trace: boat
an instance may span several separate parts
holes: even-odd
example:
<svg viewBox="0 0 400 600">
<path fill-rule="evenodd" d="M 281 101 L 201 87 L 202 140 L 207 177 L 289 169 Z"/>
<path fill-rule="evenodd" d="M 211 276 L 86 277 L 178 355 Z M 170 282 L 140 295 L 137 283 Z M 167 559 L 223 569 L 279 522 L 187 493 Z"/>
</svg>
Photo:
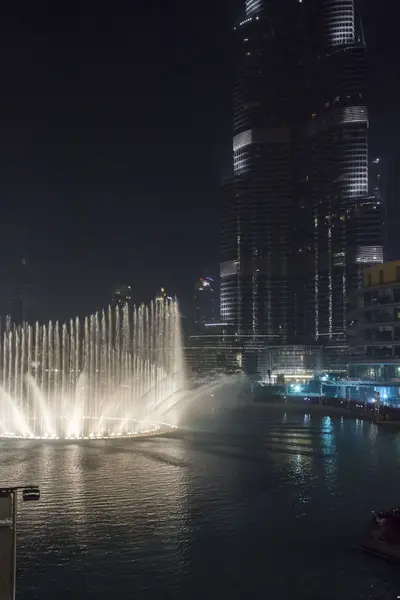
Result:
<svg viewBox="0 0 400 600">
<path fill-rule="evenodd" d="M 365 552 L 369 553 L 389 561 L 400 562 L 400 508 L 395 508 L 389 511 L 377 513 L 373 512 L 373 517 L 369 525 L 367 534 L 360 544 L 360 549 Z"/>
</svg>

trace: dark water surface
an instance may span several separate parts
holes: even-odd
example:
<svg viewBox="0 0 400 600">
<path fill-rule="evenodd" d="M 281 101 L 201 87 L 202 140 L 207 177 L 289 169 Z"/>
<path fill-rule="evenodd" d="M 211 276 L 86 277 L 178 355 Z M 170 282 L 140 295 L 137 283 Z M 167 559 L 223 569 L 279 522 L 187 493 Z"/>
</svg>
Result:
<svg viewBox="0 0 400 600">
<path fill-rule="evenodd" d="M 353 547 L 373 509 L 388 507 L 400 502 L 400 435 L 377 430 L 372 423 L 313 415 L 287 414 L 274 409 L 251 407 L 197 414 L 181 439 L 126 440 L 71 444 L 2 441 L 0 445 L 0 483 L 5 484 L 39 483 L 43 495 L 39 503 L 20 504 L 18 597 L 43 600 L 93 598 L 104 600 L 191 598 L 211 599 L 262 598 L 330 599 L 393 598 L 400 594 L 400 568 L 361 554 Z"/>
</svg>

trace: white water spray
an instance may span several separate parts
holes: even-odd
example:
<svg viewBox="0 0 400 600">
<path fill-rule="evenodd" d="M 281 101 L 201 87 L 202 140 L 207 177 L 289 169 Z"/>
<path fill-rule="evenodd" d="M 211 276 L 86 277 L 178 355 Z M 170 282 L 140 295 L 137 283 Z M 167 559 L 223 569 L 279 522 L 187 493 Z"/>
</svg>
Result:
<svg viewBox="0 0 400 600">
<path fill-rule="evenodd" d="M 61 325 L 57 322 L 32 327 L 26 324 L 19 326 L 8 324 L 3 335 L 0 357 L 0 425 L 0 436 L 51 438 L 91 438 L 133 435 L 149 429 L 152 414 L 166 412 L 175 394 L 184 388 L 184 374 L 179 311 L 177 301 L 156 299 L 149 307 L 142 306 L 131 309 L 110 308 L 86 318 L 82 323 L 78 318 Z"/>
</svg>

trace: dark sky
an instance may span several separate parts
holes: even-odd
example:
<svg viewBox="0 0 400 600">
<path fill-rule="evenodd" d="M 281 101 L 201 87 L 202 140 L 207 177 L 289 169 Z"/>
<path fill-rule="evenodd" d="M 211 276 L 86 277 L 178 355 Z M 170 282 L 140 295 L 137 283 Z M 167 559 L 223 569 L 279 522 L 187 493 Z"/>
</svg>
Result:
<svg viewBox="0 0 400 600">
<path fill-rule="evenodd" d="M 240 1 L 217 0 L 200 3 L 180 0 L 138 0 L 128 3 L 9 3 L 10 13 L 0 18 L 2 90 L 0 104 L 0 189 L 2 224 L 0 263 L 3 273 L 17 257 L 26 256 L 39 290 L 39 317 L 62 318 L 95 310 L 107 303 L 113 283 L 131 283 L 136 301 L 149 299 L 162 284 L 185 299 L 203 269 L 212 269 L 218 264 L 219 232 L 219 183 L 229 173 L 230 147 L 230 32 Z M 366 30 L 372 57 L 371 88 L 371 150 L 384 158 L 389 185 L 390 233 L 390 253 L 395 256 L 400 213 L 396 205 L 398 195 L 395 165 L 400 168 L 400 87 L 396 75 L 400 57 L 395 15 L 390 19 L 389 0 L 364 0 Z"/>
</svg>

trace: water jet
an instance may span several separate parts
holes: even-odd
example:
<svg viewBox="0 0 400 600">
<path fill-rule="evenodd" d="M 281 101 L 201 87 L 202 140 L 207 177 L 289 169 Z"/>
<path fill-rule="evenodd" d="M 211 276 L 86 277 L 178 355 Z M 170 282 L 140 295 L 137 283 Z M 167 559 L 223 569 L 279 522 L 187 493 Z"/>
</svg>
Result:
<svg viewBox="0 0 400 600">
<path fill-rule="evenodd" d="M 43 439 L 97 439 L 145 435 L 170 427 L 164 423 L 160 426 L 155 415 L 163 414 L 174 401 L 174 396 L 184 388 L 184 372 L 179 311 L 177 300 L 157 299 L 148 306 L 130 307 L 112 307 L 81 320 L 77 318 L 63 324 L 49 322 L 44 325 L 8 325 L 2 335 L 0 357 L 0 437 Z"/>
</svg>

